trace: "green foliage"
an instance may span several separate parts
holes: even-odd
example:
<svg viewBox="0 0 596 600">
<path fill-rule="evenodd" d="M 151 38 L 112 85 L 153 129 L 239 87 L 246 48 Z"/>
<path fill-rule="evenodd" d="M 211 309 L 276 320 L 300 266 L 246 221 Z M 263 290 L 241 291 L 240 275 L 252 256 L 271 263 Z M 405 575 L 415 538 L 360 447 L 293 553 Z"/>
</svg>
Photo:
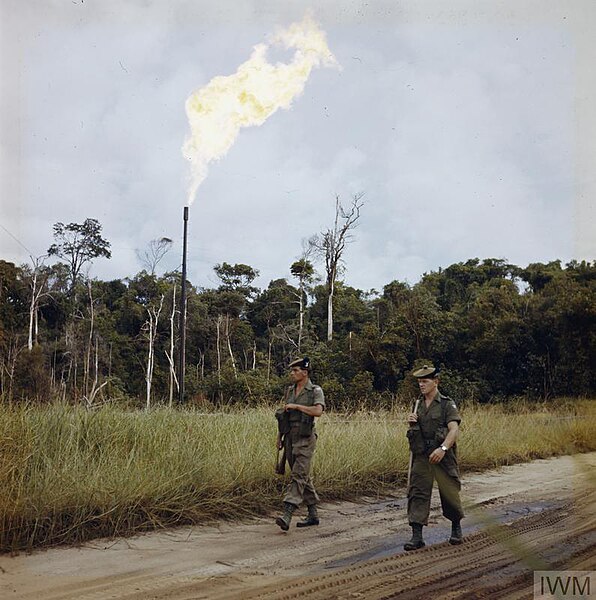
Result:
<svg viewBox="0 0 596 600">
<path fill-rule="evenodd" d="M 221 289 L 229 291 L 236 291 L 246 297 L 250 296 L 258 291 L 258 289 L 250 285 L 255 278 L 259 275 L 259 271 L 245 264 L 239 264 L 231 265 L 224 262 L 215 266 L 214 270 L 216 274 L 220 279 L 222 283 Z"/>
<path fill-rule="evenodd" d="M 23 351 L 18 356 L 15 367 L 14 380 L 19 383 L 13 391 L 13 399 L 34 400 L 38 402 L 47 401 L 51 399 L 51 387 L 48 367 L 45 354 L 40 346 L 36 346 L 29 352 Z"/>
<path fill-rule="evenodd" d="M 53 226 L 55 243 L 50 246 L 47 252 L 49 256 L 57 256 L 65 260 L 70 269 L 71 289 L 75 286 L 81 269 L 84 264 L 100 256 L 111 258 L 110 243 L 101 236 L 102 225 L 95 219 L 88 218 L 82 224 L 76 223 L 66 224 L 59 222 Z"/>
<path fill-rule="evenodd" d="M 209 405 L 252 404 L 281 398 L 287 379 L 287 363 L 300 353 L 311 357 L 314 381 L 323 386 L 331 407 L 349 411 L 367 402 L 372 407 L 407 402 L 418 393 L 409 373 L 422 359 L 442 366 L 442 389 L 459 402 L 494 402 L 522 395 L 545 398 L 563 394 L 588 395 L 595 391 L 596 377 L 592 364 L 596 349 L 596 264 L 585 261 L 534 263 L 522 269 L 501 259 L 473 259 L 425 274 L 415 286 L 395 280 L 385 285 L 381 293 L 360 291 L 341 281 L 335 282 L 333 340 L 327 341 L 327 285 L 310 286 L 315 279 L 312 263 L 302 258 L 289 267 L 297 286 L 282 278 L 273 280 L 261 291 L 252 285 L 259 271 L 247 264 L 218 264 L 214 269 L 222 284 L 213 289 L 195 289 L 188 281 L 186 333 L 186 386 L 188 402 Z M 149 313 L 162 306 L 153 339 L 154 359 L 151 395 L 154 403 L 166 403 L 172 392 L 169 357 L 172 333 L 174 338 L 173 361 L 177 361 L 179 336 L 179 275 L 171 272 L 159 277 L 144 270 L 125 280 L 78 282 L 75 295 L 70 292 L 71 268 L 61 263 L 39 269 L 44 294 L 36 313 L 35 353 L 26 357 L 32 270 L 0 260 L 0 394 L 4 399 L 64 397 L 73 400 L 87 399 L 96 387 L 95 403 L 115 398 L 141 403 L 146 390 Z M 96 240 L 99 224 L 86 230 L 61 224 L 56 233 L 83 247 L 86 234 L 98 244 L 83 257 L 110 252 Z"/>
<path fill-rule="evenodd" d="M 360 402 L 365 403 L 367 399 L 373 396 L 374 392 L 374 378 L 373 374 L 367 371 L 361 371 L 352 378 L 349 388 L 351 397 Z"/>
<path fill-rule="evenodd" d="M 26 288 L 20 277 L 20 269 L 14 264 L 0 259 L 0 347 L 3 347 L 5 353 L 7 352 L 6 345 L 10 343 L 11 332 L 24 331 L 27 321 L 28 301 Z"/>
</svg>

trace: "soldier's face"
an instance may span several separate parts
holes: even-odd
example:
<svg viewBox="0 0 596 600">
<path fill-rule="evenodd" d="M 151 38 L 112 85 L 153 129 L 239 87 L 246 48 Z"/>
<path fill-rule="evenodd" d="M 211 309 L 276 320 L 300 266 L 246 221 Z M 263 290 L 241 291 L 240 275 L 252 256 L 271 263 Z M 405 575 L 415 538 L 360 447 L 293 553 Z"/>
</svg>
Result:
<svg viewBox="0 0 596 600">
<path fill-rule="evenodd" d="M 306 379 L 308 375 L 308 371 L 304 370 L 299 367 L 292 367 L 290 370 L 290 376 L 291 380 L 295 383 L 299 383 Z"/>
<path fill-rule="evenodd" d="M 423 395 L 427 395 L 437 391 L 438 385 L 438 378 L 419 378 L 418 381 L 419 389 Z"/>
</svg>

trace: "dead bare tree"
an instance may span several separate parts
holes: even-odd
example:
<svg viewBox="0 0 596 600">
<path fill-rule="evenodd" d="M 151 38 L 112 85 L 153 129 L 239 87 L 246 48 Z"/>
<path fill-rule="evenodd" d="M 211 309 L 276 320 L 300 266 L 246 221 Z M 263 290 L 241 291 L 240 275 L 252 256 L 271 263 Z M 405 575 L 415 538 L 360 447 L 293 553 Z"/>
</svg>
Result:
<svg viewBox="0 0 596 600">
<path fill-rule="evenodd" d="M 50 296 L 49 292 L 44 291 L 49 277 L 49 269 L 42 270 L 44 260 L 46 256 L 36 257 L 30 256 L 32 263 L 31 277 L 29 283 L 31 290 L 31 298 L 29 310 L 29 323 L 27 348 L 30 352 L 33 347 L 34 339 L 37 344 L 38 328 L 38 312 L 41 298 L 45 296 Z"/>
<path fill-rule="evenodd" d="M 315 274 L 313 265 L 309 259 L 314 249 L 313 245 L 308 244 L 303 249 L 301 257 L 290 266 L 290 271 L 294 277 L 298 279 L 299 283 L 299 287 L 296 293 L 297 299 L 297 303 L 299 306 L 299 326 L 297 346 L 298 353 L 300 353 L 303 335 L 304 325 L 305 303 L 304 302 L 308 284 L 312 281 Z"/>
<path fill-rule="evenodd" d="M 89 392 L 88 385 L 89 387 L 90 366 L 93 342 L 95 318 L 94 301 L 92 290 L 92 284 L 90 279 L 87 279 L 87 287 L 89 302 L 89 318 L 90 322 L 87 349 L 84 367 L 84 375 L 83 388 L 85 396 L 89 397 Z"/>
<path fill-rule="evenodd" d="M 94 378 L 92 386 L 90 392 L 83 397 L 86 403 L 87 408 L 92 408 L 94 405 L 96 396 L 101 390 L 105 386 L 111 381 L 109 377 L 102 383 L 98 386 L 99 372 L 99 345 L 98 338 L 96 335 L 95 340 L 95 350 L 94 373 Z"/>
<path fill-rule="evenodd" d="M 154 364 L 154 345 L 157 332 L 158 321 L 163 306 L 164 298 L 164 294 L 162 294 L 160 298 L 159 306 L 152 305 L 147 307 L 148 319 L 144 324 L 144 328 L 147 332 L 148 338 L 148 353 L 146 369 L 146 409 L 150 408 L 151 389 Z"/>
<path fill-rule="evenodd" d="M 172 239 L 165 237 L 154 239 L 148 243 L 148 248 L 144 250 L 136 250 L 137 257 L 141 264 L 151 275 L 155 275 L 155 272 L 159 263 L 164 257 L 170 249 L 173 243 Z"/>
<path fill-rule="evenodd" d="M 166 356 L 169 363 L 169 400 L 168 404 L 170 408 L 173 406 L 173 401 L 174 387 L 178 388 L 178 384 L 174 361 L 174 340 L 175 342 L 174 333 L 175 331 L 174 324 L 176 312 L 176 286 L 175 282 L 173 286 L 172 305 L 172 310 L 170 316 L 170 349 L 169 354 L 166 350 Z"/>
<path fill-rule="evenodd" d="M 15 335 L 5 336 L 2 342 L 0 357 L 0 389 L 3 399 L 10 401 L 12 400 L 16 366 L 19 355 L 25 348 L 19 335 Z"/>
<path fill-rule="evenodd" d="M 230 327 L 230 319 L 229 315 L 225 315 L 225 332 L 228 351 L 231 359 L 232 369 L 233 367 L 234 377 L 236 378 L 238 377 L 237 368 L 235 359 L 231 344 Z"/>
<path fill-rule="evenodd" d="M 222 364 L 221 357 L 221 327 L 223 316 L 218 314 L 216 321 L 216 342 L 217 362 L 218 384 L 221 387 L 221 362 Z"/>
<path fill-rule="evenodd" d="M 333 299 L 336 280 L 342 269 L 342 257 L 347 243 L 352 241 L 352 230 L 357 226 L 357 222 L 360 217 L 360 210 L 364 203 L 362 200 L 364 193 L 353 194 L 351 202 L 348 208 L 344 208 L 340 202 L 339 195 L 336 196 L 334 227 L 312 237 L 309 242 L 317 256 L 325 261 L 326 283 L 328 299 L 327 340 L 331 342 L 333 334 Z"/>
</svg>

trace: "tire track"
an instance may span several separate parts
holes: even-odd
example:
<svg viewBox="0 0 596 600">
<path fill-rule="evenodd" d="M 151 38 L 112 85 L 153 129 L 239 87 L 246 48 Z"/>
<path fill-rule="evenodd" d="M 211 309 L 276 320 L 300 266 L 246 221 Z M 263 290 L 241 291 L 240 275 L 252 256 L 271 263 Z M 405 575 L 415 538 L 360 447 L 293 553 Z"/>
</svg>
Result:
<svg viewBox="0 0 596 600">
<path fill-rule="evenodd" d="M 446 531 L 437 502 L 431 510 L 431 521 L 442 526 L 429 528 L 428 547 L 412 553 L 402 553 L 402 544 L 409 532 L 403 499 L 386 501 L 372 499 L 322 508 L 325 526 L 286 536 L 272 527 L 269 519 L 259 519 L 251 523 L 143 536 L 104 548 L 58 549 L 10 559 L 0 558 L 0 596 L 20 600 L 175 600 L 205 600 L 305 598 L 330 600 L 343 598 L 373 600 L 400 598 L 532 598 L 531 568 L 506 547 L 520 539 L 529 551 L 554 567 L 594 570 L 596 516 L 593 487 L 586 475 L 587 463 L 596 468 L 596 452 L 585 458 L 586 469 L 577 457 L 561 457 L 472 476 L 466 487 L 475 516 L 462 546 L 449 546 L 446 541 Z M 471 532 L 484 519 L 509 519 L 510 523 L 490 531 Z M 582 499 L 578 503 L 569 502 L 574 496 Z"/>
<path fill-rule="evenodd" d="M 543 564 L 542 554 L 551 547 L 567 547 L 580 543 L 579 555 L 588 556 L 595 546 L 596 516 L 587 509 L 594 504 L 595 493 L 587 495 L 580 501 L 517 520 L 513 524 L 478 533 L 468 538 L 462 546 L 450 546 L 446 543 L 426 547 L 412 554 L 389 557 L 350 567 L 315 578 L 304 578 L 251 591 L 246 589 L 238 596 L 213 596 L 213 598 L 244 598 L 254 600 L 293 600 L 299 598 L 308 598 L 312 600 L 328 600 L 343 598 L 365 598 L 369 600 L 390 600 L 398 596 L 402 599 L 426 597 L 495 598 L 509 592 L 526 588 L 532 569 L 528 562 L 534 561 L 537 569 Z M 529 553 L 525 556 L 514 549 L 519 546 L 519 540 Z"/>
</svg>

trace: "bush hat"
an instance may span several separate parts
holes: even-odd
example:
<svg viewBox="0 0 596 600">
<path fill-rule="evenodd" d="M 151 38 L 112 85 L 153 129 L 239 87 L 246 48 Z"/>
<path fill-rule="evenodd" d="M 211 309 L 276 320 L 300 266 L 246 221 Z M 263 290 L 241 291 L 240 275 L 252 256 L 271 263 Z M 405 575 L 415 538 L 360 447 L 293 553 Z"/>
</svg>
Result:
<svg viewBox="0 0 596 600">
<path fill-rule="evenodd" d="M 434 378 L 439 375 L 440 369 L 435 367 L 432 365 L 423 365 L 422 367 L 416 370 L 412 373 L 415 378 Z"/>
</svg>

